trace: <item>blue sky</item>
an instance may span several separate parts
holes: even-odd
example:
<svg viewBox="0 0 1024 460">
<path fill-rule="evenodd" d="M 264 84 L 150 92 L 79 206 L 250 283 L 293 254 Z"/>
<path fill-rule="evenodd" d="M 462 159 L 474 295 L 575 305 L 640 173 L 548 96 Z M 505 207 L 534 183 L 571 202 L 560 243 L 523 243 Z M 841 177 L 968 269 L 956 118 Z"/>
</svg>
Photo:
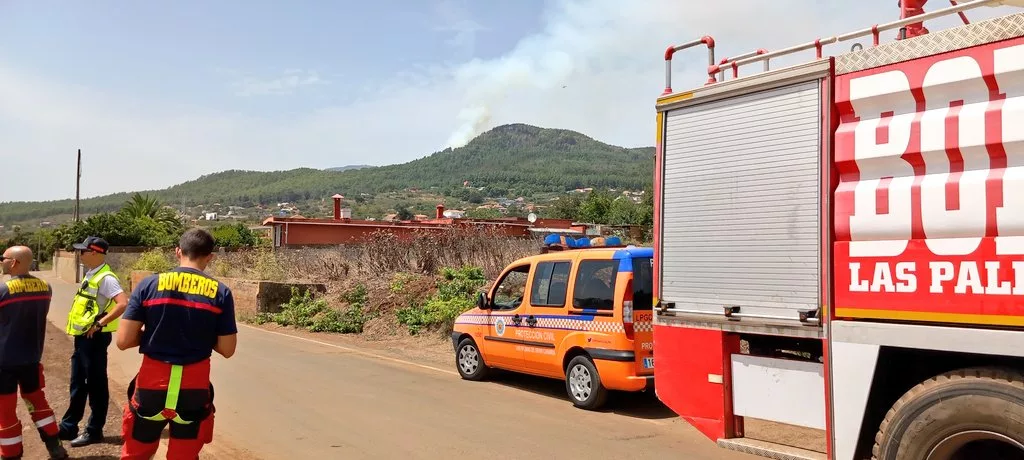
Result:
<svg viewBox="0 0 1024 460">
<path fill-rule="evenodd" d="M 577 130 L 603 141 L 626 146 L 653 144 L 653 102 L 663 85 L 664 46 L 710 33 L 717 38 L 719 58 L 761 47 L 777 49 L 899 18 L 895 0 L 813 2 L 799 0 L 696 2 L 689 0 L 462 0 L 292 1 L 238 0 L 165 2 L 0 0 L 0 170 L 0 202 L 74 197 L 74 150 L 83 149 L 83 196 L 165 187 L 224 169 L 270 170 L 405 162 L 466 141 L 497 124 L 516 122 Z M 701 84 L 705 58 L 702 50 L 677 57 L 675 86 Z M 989 8 L 967 13 L 974 20 L 1014 10 Z M 928 25 L 933 28 L 955 23 L 952 19 Z"/>
</svg>

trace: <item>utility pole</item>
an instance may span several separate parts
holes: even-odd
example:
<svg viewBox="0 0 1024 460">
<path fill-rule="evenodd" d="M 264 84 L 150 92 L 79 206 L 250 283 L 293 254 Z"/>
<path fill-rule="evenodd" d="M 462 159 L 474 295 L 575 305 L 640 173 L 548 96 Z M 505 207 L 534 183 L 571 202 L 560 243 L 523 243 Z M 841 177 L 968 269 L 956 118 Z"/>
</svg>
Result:
<svg viewBox="0 0 1024 460">
<path fill-rule="evenodd" d="M 81 166 L 81 149 L 78 149 L 77 154 L 76 179 L 76 192 L 74 214 L 73 218 L 76 223 L 80 221 L 80 181 L 82 173 Z M 74 263 L 75 271 L 75 281 L 76 283 L 80 282 L 81 264 L 79 251 L 75 251 Z"/>
<path fill-rule="evenodd" d="M 81 149 L 78 149 L 77 157 L 76 174 L 76 188 L 75 205 L 73 218 L 76 223 L 80 220 L 80 215 L 79 213 L 80 209 L 79 205 L 80 199 L 80 190 L 81 168 Z"/>
</svg>

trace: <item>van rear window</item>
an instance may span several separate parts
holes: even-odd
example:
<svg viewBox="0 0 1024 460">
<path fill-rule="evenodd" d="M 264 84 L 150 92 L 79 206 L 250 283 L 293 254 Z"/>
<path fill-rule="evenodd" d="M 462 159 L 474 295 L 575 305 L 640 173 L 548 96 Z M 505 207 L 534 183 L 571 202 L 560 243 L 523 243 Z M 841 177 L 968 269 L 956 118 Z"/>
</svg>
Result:
<svg viewBox="0 0 1024 460">
<path fill-rule="evenodd" d="M 612 310 L 615 304 L 614 296 L 619 260 L 586 260 L 580 262 L 574 286 L 573 308 L 583 309 Z"/>
<path fill-rule="evenodd" d="M 633 274 L 633 289 L 634 311 L 653 310 L 653 258 L 632 258 Z"/>
</svg>

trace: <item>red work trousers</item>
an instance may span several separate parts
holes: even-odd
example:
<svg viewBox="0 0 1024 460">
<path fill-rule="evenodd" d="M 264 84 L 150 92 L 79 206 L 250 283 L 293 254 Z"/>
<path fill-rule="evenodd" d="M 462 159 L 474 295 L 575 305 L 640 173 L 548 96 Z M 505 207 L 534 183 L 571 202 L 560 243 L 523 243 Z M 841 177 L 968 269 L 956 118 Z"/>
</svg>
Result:
<svg viewBox="0 0 1024 460">
<path fill-rule="evenodd" d="M 138 374 L 129 386 L 127 403 L 123 412 L 122 434 L 124 442 L 120 459 L 149 459 L 156 454 L 163 429 L 169 424 L 170 437 L 168 445 L 167 459 L 196 459 L 204 444 L 212 442 L 214 415 L 212 386 L 209 379 L 210 359 L 183 366 L 177 407 L 172 411 L 164 409 L 171 376 L 171 364 L 144 356 Z M 155 416 L 163 413 L 167 420 L 149 420 L 139 416 Z M 183 419 L 193 423 L 183 424 L 173 422 L 175 413 Z"/>
<path fill-rule="evenodd" d="M 43 441 L 56 438 L 58 429 L 53 411 L 50 407 L 44 393 L 45 381 L 42 363 L 4 367 L 0 368 L 0 457 L 5 458 L 17 458 L 23 454 L 22 426 L 17 414 L 17 397 L 19 389 L 40 436 Z"/>
</svg>

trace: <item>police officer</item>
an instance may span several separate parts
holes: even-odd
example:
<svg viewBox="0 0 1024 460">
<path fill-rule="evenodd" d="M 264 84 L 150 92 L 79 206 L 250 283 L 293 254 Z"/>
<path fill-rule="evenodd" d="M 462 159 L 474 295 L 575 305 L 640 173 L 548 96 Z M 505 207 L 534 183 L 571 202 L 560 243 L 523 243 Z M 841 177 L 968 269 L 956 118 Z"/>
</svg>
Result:
<svg viewBox="0 0 1024 460">
<path fill-rule="evenodd" d="M 71 447 L 80 447 L 101 441 L 109 403 L 109 391 L 107 371 L 107 351 L 112 339 L 113 332 L 117 330 L 119 318 L 127 306 L 128 297 L 124 292 L 117 276 L 105 261 L 109 246 L 103 238 L 89 236 L 82 243 L 72 245 L 80 254 L 80 260 L 87 270 L 69 313 L 66 332 L 74 338 L 74 351 L 71 358 L 70 404 L 60 423 L 60 438 L 71 441 Z M 85 431 L 78 438 L 79 423 L 83 417 L 87 399 L 91 412 Z"/>
<path fill-rule="evenodd" d="M 23 453 L 22 427 L 17 414 L 17 395 L 19 389 L 39 434 L 53 459 L 67 458 L 67 453 L 60 441 L 54 415 L 44 394 L 44 376 L 41 361 L 44 344 L 46 323 L 53 289 L 44 281 L 29 274 L 33 257 L 30 248 L 23 246 L 14 246 L 7 249 L 0 258 L 3 273 L 12 275 L 10 279 L 0 285 L 0 459 L 20 459 Z"/>
<path fill-rule="evenodd" d="M 211 358 L 213 350 L 228 359 L 235 353 L 237 331 L 232 292 L 228 287 L 203 272 L 213 258 L 214 240 L 210 233 L 197 227 L 183 233 L 176 251 L 181 266 L 171 271 L 152 275 L 141 281 L 133 292 L 117 333 L 117 347 L 122 350 L 138 346 L 143 357 L 139 372 L 129 385 L 129 398 L 123 413 L 123 438 L 122 459 L 149 459 L 156 452 L 163 429 L 170 421 L 168 459 L 196 459 L 203 445 L 212 441 L 214 409 L 213 402 L 213 387 L 210 381 Z"/>
</svg>

